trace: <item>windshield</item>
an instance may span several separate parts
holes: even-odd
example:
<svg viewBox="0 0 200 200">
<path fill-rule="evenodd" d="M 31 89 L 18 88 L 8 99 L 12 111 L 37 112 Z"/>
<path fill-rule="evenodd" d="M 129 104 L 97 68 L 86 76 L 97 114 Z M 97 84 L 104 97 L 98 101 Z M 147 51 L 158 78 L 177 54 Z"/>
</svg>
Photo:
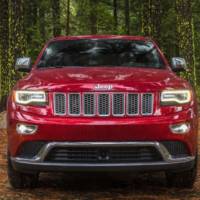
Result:
<svg viewBox="0 0 200 200">
<path fill-rule="evenodd" d="M 134 67 L 157 68 L 164 68 L 164 63 L 159 54 L 156 48 L 152 42 L 117 39 L 109 39 L 105 40 L 99 39 L 82 39 L 80 40 L 69 40 L 57 41 L 51 42 L 44 52 L 41 59 L 38 64 L 38 67 L 42 68 L 49 67 L 57 67 L 80 66 L 86 66 L 90 67 L 97 66 L 111 66 L 115 67 L 119 66 Z"/>
</svg>

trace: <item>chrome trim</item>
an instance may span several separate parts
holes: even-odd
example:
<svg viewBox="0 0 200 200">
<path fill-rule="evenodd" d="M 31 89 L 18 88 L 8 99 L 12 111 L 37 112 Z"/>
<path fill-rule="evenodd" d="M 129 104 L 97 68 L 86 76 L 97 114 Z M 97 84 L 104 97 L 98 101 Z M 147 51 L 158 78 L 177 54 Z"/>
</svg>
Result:
<svg viewBox="0 0 200 200">
<path fill-rule="evenodd" d="M 105 93 L 98 93 L 97 96 L 97 105 L 96 109 L 97 111 L 97 115 L 103 117 L 107 117 L 111 115 L 111 101 L 112 97 L 110 93 L 109 93 L 103 92 Z M 109 113 L 107 114 L 100 114 L 99 111 L 99 95 L 104 95 L 104 94 L 108 95 L 108 107 Z"/>
<path fill-rule="evenodd" d="M 154 106 L 155 94 L 150 92 L 145 93 L 131 92 L 111 92 L 113 93 L 107 92 L 85 92 L 81 93 L 77 92 L 67 93 L 66 93 L 57 92 L 53 93 L 53 112 L 55 116 L 79 116 L 92 117 L 96 116 L 105 117 L 112 116 L 119 117 L 130 116 L 128 117 L 141 116 L 149 116 L 153 115 L 154 111 Z M 84 111 L 84 96 L 85 94 L 89 94 L 94 95 L 94 114 L 85 114 Z M 57 94 L 63 94 L 65 98 L 66 103 L 65 108 L 65 112 L 64 114 L 60 114 L 55 112 L 55 95 Z M 108 98 L 109 113 L 105 115 L 99 114 L 99 95 L 108 95 L 109 100 Z M 129 106 L 128 101 L 129 97 L 130 96 L 128 95 L 135 94 L 138 96 L 138 113 L 134 114 L 129 114 L 128 112 Z M 115 94 L 122 94 L 123 96 L 123 109 L 124 109 L 122 114 L 114 114 L 114 98 L 113 98 Z M 74 95 L 73 94 L 79 96 L 80 100 L 79 105 L 80 110 L 79 114 L 71 114 L 70 111 L 70 95 Z M 151 107 L 152 108 L 151 113 L 144 113 L 143 110 L 143 105 L 142 101 L 144 95 L 150 95 L 152 96 Z"/>
<path fill-rule="evenodd" d="M 94 90 L 99 91 L 105 91 L 103 90 L 109 91 L 113 89 L 113 85 L 111 84 L 98 84 L 94 86 Z"/>
<path fill-rule="evenodd" d="M 81 105 L 82 99 L 81 93 L 76 92 L 78 93 L 75 92 L 73 93 L 69 93 L 67 94 L 68 98 L 68 116 L 76 116 L 74 117 L 79 116 L 81 115 L 82 107 L 82 103 Z M 72 94 L 78 94 L 80 99 L 79 106 L 80 106 L 80 110 L 79 114 L 71 114 L 70 111 L 70 95 L 74 95 Z"/>
<path fill-rule="evenodd" d="M 126 112 L 127 116 L 139 116 L 140 112 L 140 98 L 141 98 L 139 93 L 127 93 L 126 98 L 127 98 L 126 101 Z M 129 98 L 129 94 L 130 96 L 132 94 L 136 94 L 138 98 L 138 112 L 135 114 L 129 114 L 128 109 L 129 111 L 129 100 L 128 102 Z"/>
<path fill-rule="evenodd" d="M 47 155 L 50 151 L 52 149 L 56 147 L 134 147 L 143 147 L 148 146 L 156 148 L 161 155 L 163 159 L 164 160 L 159 162 L 143 163 L 134 163 L 134 165 L 139 165 L 139 164 L 143 165 L 156 164 L 160 163 L 163 164 L 171 164 L 182 163 L 190 161 L 192 161 L 196 158 L 193 156 L 189 156 L 182 158 L 173 158 L 163 144 L 159 143 L 161 142 L 153 142 L 51 142 L 45 145 L 34 158 L 30 159 L 26 159 L 19 157 L 12 157 L 12 160 L 21 163 L 19 162 L 23 163 L 25 162 L 31 164 L 41 164 L 41 163 L 45 164 L 46 162 L 44 161 Z M 51 165 L 55 165 L 55 163 L 52 163 L 53 164 Z M 51 163 L 48 162 L 50 165 Z M 60 164 L 59 162 L 58 165 Z"/>
<path fill-rule="evenodd" d="M 144 116 L 149 116 L 153 115 L 154 111 L 154 93 L 141 93 L 141 97 L 140 101 L 141 107 L 141 115 Z M 152 112 L 150 113 L 143 113 L 143 104 L 142 99 L 143 101 L 143 96 L 145 95 L 148 94 L 152 95 L 152 101 L 151 102 L 152 106 L 151 104 L 152 108 Z"/>
<path fill-rule="evenodd" d="M 112 115 L 116 117 L 121 117 L 125 116 L 126 110 L 126 95 L 125 94 L 127 93 L 121 92 L 114 92 L 116 93 L 112 93 Z M 122 94 L 123 96 L 123 113 L 121 114 L 114 114 L 114 95 L 117 94 Z"/>
<path fill-rule="evenodd" d="M 54 115 L 57 116 L 66 116 L 67 114 L 67 100 L 66 93 L 60 92 L 57 92 L 53 93 L 53 103 Z M 65 99 L 65 113 L 63 114 L 56 113 L 55 103 L 56 105 L 55 97 L 58 93 L 58 96 L 60 94 L 64 95 Z"/>
<path fill-rule="evenodd" d="M 83 116 L 89 117 L 96 116 L 96 109 L 97 111 L 96 102 L 96 97 L 95 93 L 85 92 L 83 93 L 82 94 L 82 99 L 79 100 L 81 100 L 80 104 L 82 104 L 82 112 Z M 85 93 L 86 95 L 89 94 L 94 96 L 94 114 L 85 114 L 85 105 L 84 107 L 85 101 Z"/>
</svg>

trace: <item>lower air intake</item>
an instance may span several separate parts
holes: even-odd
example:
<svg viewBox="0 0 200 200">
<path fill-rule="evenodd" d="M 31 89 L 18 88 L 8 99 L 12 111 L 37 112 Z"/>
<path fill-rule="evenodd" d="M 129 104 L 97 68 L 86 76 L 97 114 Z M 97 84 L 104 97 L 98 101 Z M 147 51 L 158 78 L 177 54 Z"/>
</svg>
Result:
<svg viewBox="0 0 200 200">
<path fill-rule="evenodd" d="M 91 148 L 79 147 L 56 147 L 51 150 L 48 154 L 45 160 L 45 161 L 49 162 L 62 163 L 126 163 L 145 162 L 162 161 L 162 158 L 159 152 L 153 147 L 113 147 L 99 148 L 101 147 L 95 148 L 96 147 Z"/>
</svg>

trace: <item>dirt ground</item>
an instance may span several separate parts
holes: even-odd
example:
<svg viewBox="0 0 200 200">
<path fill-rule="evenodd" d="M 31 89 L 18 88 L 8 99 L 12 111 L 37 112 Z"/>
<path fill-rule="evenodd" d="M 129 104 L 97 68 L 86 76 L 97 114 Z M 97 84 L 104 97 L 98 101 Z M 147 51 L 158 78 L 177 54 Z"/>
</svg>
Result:
<svg viewBox="0 0 200 200">
<path fill-rule="evenodd" d="M 27 200 L 46 199 L 50 200 L 54 199 L 71 200 L 137 200 L 162 200 L 171 199 L 175 200 L 179 199 L 184 200 L 200 200 L 200 173 L 198 174 L 198 178 L 193 189 L 188 189 L 182 190 L 173 188 L 169 189 L 166 187 L 165 178 L 162 173 L 146 174 L 142 173 L 136 174 L 132 177 L 124 174 L 117 176 L 113 174 L 50 174 L 41 174 L 38 188 L 33 190 L 13 190 L 8 183 L 6 169 L 6 130 L 1 129 L 0 132 L 0 200 Z"/>
</svg>

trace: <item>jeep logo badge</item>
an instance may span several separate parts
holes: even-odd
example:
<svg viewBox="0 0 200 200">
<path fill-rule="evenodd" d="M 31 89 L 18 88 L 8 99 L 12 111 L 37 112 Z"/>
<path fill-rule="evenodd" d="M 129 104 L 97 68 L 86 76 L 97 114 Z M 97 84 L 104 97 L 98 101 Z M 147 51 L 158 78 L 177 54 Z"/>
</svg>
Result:
<svg viewBox="0 0 200 200">
<path fill-rule="evenodd" d="M 98 160 L 101 161 L 106 161 L 110 160 L 110 158 L 108 154 L 107 150 L 101 150 L 97 153 L 100 154 L 98 156 Z"/>
<path fill-rule="evenodd" d="M 102 84 L 98 84 L 96 85 L 95 85 L 94 89 L 97 90 L 112 90 L 113 86 L 110 84 L 106 85 Z"/>
</svg>

